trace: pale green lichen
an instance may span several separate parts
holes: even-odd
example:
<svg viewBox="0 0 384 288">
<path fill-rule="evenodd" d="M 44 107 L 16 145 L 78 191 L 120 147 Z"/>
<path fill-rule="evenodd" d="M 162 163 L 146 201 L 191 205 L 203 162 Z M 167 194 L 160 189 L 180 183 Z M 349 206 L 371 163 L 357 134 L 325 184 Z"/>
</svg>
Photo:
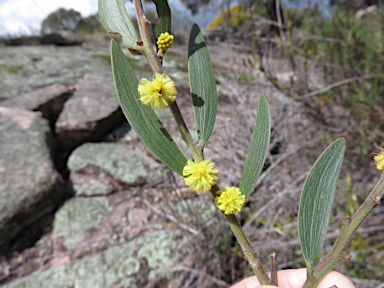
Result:
<svg viewBox="0 0 384 288">
<path fill-rule="evenodd" d="M 183 223 L 187 223 L 191 222 L 191 215 L 190 210 L 195 211 L 193 216 L 195 220 L 192 221 L 200 223 L 205 223 L 211 220 L 214 216 L 217 211 L 217 208 L 212 201 L 198 201 L 195 199 L 188 199 L 186 200 L 182 200 L 173 205 L 172 204 L 172 209 L 168 208 L 165 209 L 166 213 L 172 214 Z"/>
<path fill-rule="evenodd" d="M 175 231 L 154 231 L 154 232 L 137 238 L 127 243 L 117 246 L 109 248 L 95 255 L 91 255 L 81 259 L 77 259 L 71 262 L 55 266 L 30 276 L 24 279 L 13 281 L 1 287 L 4 288 L 65 288 L 69 287 L 82 288 L 104 288 L 108 287 L 121 288 L 137 288 L 136 281 L 137 277 L 143 278 L 148 281 L 153 280 L 158 273 L 177 264 L 180 259 L 178 254 L 174 253 L 177 246 L 184 239 L 176 234 Z M 147 274 L 140 274 L 140 262 L 138 258 L 145 258 L 151 271 Z"/>
<path fill-rule="evenodd" d="M 149 182 L 156 181 L 163 177 L 165 172 L 162 165 L 150 160 L 150 159 L 137 151 L 131 150 L 119 145 L 112 143 L 87 143 L 75 149 L 68 161 L 68 167 L 71 172 L 75 172 L 81 169 L 91 165 L 99 167 L 117 179 L 124 183 L 133 183 L 141 179 L 145 179 Z"/>
<path fill-rule="evenodd" d="M 86 288 L 88 287 L 97 288 L 112 287 L 110 286 L 106 286 L 105 280 L 104 273 L 103 273 L 107 268 L 100 255 L 94 255 L 96 256 L 91 256 L 80 260 L 76 262 L 72 269 L 76 271 L 76 276 L 74 282 L 74 286 L 77 288 Z"/>
<path fill-rule="evenodd" d="M 4 288 L 49 288 L 53 287 L 58 288 L 67 288 L 73 286 L 76 276 L 75 271 L 71 269 L 71 265 L 67 264 L 61 264 L 63 265 L 54 266 L 46 270 L 41 271 L 33 275 L 29 275 L 26 279 L 18 279 L 7 284 L 1 287 Z"/>
<path fill-rule="evenodd" d="M 177 247 L 177 243 L 174 238 L 172 234 L 171 235 L 165 231 L 156 231 L 146 236 L 143 242 L 140 241 L 138 244 L 142 244 L 137 253 L 138 258 L 139 257 L 147 259 L 148 266 L 152 269 L 148 275 L 148 280 L 154 280 L 158 271 L 158 270 L 165 269 L 173 266 L 177 264 L 178 257 L 177 259 L 172 252 Z"/>
<path fill-rule="evenodd" d="M 110 212 L 111 208 L 109 205 L 108 200 L 104 197 L 91 197 L 87 198 L 77 197 L 71 199 L 63 205 L 55 215 L 55 223 L 53 233 L 56 236 L 65 236 L 65 245 L 71 249 L 75 248 L 79 241 L 85 239 L 91 235 L 91 230 L 98 227 L 104 214 Z"/>
</svg>

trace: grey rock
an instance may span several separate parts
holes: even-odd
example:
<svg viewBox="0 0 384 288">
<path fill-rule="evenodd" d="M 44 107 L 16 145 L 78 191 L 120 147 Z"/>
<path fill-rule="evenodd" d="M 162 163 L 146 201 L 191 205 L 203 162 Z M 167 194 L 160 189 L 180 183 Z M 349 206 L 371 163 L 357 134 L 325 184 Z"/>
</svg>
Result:
<svg viewBox="0 0 384 288">
<path fill-rule="evenodd" d="M 108 200 L 104 197 L 90 197 L 86 198 L 82 197 L 75 197 L 66 202 L 56 213 L 55 216 L 53 235 L 58 237 L 62 236 L 65 238 L 64 245 L 70 249 L 74 249 L 79 242 L 90 236 L 92 231 L 98 227 L 104 214 L 108 213 L 111 209 L 109 205 Z"/>
<path fill-rule="evenodd" d="M 56 132 L 60 147 L 65 150 L 69 151 L 82 144 L 88 141 L 96 141 L 100 139 L 124 121 L 124 117 L 121 111 L 116 95 L 113 79 L 111 73 L 97 74 L 93 75 L 87 74 L 78 85 L 77 90 L 71 98 L 65 103 L 64 108 L 57 121 L 56 126 Z"/>
<path fill-rule="evenodd" d="M 66 47 L 50 46 L 21 46 L 19 47 L 0 47 L 0 100 L 17 96 L 51 84 L 57 83 L 65 85 L 75 85 L 81 77 L 88 73 L 93 73 L 96 71 L 110 71 L 111 67 L 104 57 L 109 57 L 109 48 L 102 48 L 95 50 L 87 50 L 77 46 Z"/>
<path fill-rule="evenodd" d="M 147 222 L 150 213 L 148 210 L 140 208 L 134 208 L 129 211 L 128 216 L 129 222 L 132 227 L 139 226 Z"/>
<path fill-rule="evenodd" d="M 50 130 L 48 122 L 37 113 L 13 108 L 0 107 L 0 221 L 0 246 L 4 245 L 17 235 L 20 231 L 44 215 L 51 212 L 61 200 L 64 194 L 64 185 L 61 177 L 56 171 L 52 162 L 50 147 L 52 144 Z"/>
<path fill-rule="evenodd" d="M 177 231 L 154 231 L 152 233 L 138 237 L 131 241 L 118 246 L 110 247 L 103 251 L 93 255 L 55 266 L 34 274 L 24 279 L 15 280 L 1 287 L 4 288 L 49 288 L 53 287 L 62 288 L 70 287 L 81 288 L 103 288 L 107 287 L 126 288 L 132 288 L 143 287 L 157 275 L 163 271 L 176 265 L 180 259 L 180 255 L 174 252 L 184 238 L 179 236 Z"/>
<path fill-rule="evenodd" d="M 14 107 L 34 111 L 38 111 L 42 112 L 43 117 L 49 120 L 51 123 L 57 120 L 58 117 L 63 108 L 65 101 L 73 94 L 74 88 L 73 86 L 64 85 L 55 83 L 34 90 L 30 92 L 22 93 L 16 97 L 8 98 L 1 102 L 0 101 L 0 105 L 6 107 Z"/>
<path fill-rule="evenodd" d="M 68 167 L 71 173 L 70 175 L 76 195 L 81 196 L 106 195 L 119 189 L 123 186 L 138 186 L 161 180 L 164 176 L 165 170 L 163 166 L 153 161 L 139 152 L 128 149 L 121 145 L 113 143 L 87 143 L 74 150 L 68 161 Z"/>
</svg>

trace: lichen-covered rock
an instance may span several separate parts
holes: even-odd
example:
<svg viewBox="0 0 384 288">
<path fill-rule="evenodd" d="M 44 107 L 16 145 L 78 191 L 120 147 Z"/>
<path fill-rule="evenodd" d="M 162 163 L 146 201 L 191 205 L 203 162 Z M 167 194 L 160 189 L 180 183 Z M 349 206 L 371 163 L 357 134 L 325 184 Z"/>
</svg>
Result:
<svg viewBox="0 0 384 288">
<path fill-rule="evenodd" d="M 22 46 L 18 47 L 0 47 L 0 101 L 3 99 L 16 97 L 21 94 L 26 93 L 45 86 L 56 83 L 66 85 L 75 85 L 81 77 L 88 73 L 93 73 L 96 71 L 110 71 L 109 62 L 104 60 L 104 58 L 98 57 L 105 55 L 109 57 L 109 49 L 105 48 L 96 50 L 87 50 L 80 47 L 29 46 Z"/>
<path fill-rule="evenodd" d="M 44 215 L 51 212 L 61 200 L 64 194 L 64 185 L 61 177 L 54 168 L 51 158 L 51 152 L 49 148 L 51 144 L 51 135 L 48 122 L 37 113 L 13 108 L 0 107 L 0 221 L 0 247 L 8 242 L 13 238 L 23 229 Z"/>
<path fill-rule="evenodd" d="M 112 74 L 105 71 L 105 74 L 96 74 L 92 75 L 88 74 L 81 80 L 77 87 L 77 91 L 74 94 L 65 104 L 64 108 L 57 121 L 56 126 L 56 132 L 60 147 L 65 150 L 69 151 L 88 141 L 100 140 L 105 135 L 113 130 L 117 126 L 124 121 L 124 117 L 120 109 L 115 90 Z"/>
<path fill-rule="evenodd" d="M 138 186 L 154 182 L 160 180 L 164 177 L 165 170 L 164 166 L 150 159 L 146 156 L 137 151 L 128 149 L 121 145 L 113 143 L 86 143 L 73 151 L 68 161 L 68 167 L 71 173 L 70 175 L 76 195 L 88 196 L 99 195 L 106 195 L 119 189 L 125 185 L 132 186 Z"/>
<path fill-rule="evenodd" d="M 44 118 L 48 119 L 52 124 L 58 117 L 63 108 L 65 102 L 73 93 L 74 88 L 71 86 L 55 83 L 34 90 L 30 92 L 23 93 L 15 97 L 9 98 L 1 102 L 0 101 L 0 105 L 6 107 L 13 107 L 28 110 L 34 111 L 38 111 L 42 112 Z"/>
<path fill-rule="evenodd" d="M 49 288 L 53 287 L 62 288 L 72 287 L 79 288 L 104 288 L 108 287 L 125 288 L 133 288 L 144 287 L 149 281 L 153 280 L 158 273 L 176 265 L 180 259 L 180 255 L 174 252 L 184 238 L 178 236 L 177 231 L 155 231 L 146 235 L 138 237 L 124 244 L 118 246 L 110 247 L 103 251 L 96 254 L 52 267 L 21 280 L 15 280 L 1 287 L 6 288 Z"/>
<path fill-rule="evenodd" d="M 166 267 L 171 267 L 176 264 L 175 260 L 172 256 L 172 252 L 177 246 L 174 240 L 172 243 L 170 236 L 169 236 L 166 231 L 157 232 L 150 234 L 143 239 L 145 245 L 140 245 L 137 251 L 137 255 L 138 257 L 146 259 L 148 265 L 151 270 L 148 274 L 148 280 L 154 280 L 156 276 L 157 271 Z M 161 249 L 156 249 L 156 247 L 161 247 Z M 138 244 L 142 244 L 139 241 Z"/>
<path fill-rule="evenodd" d="M 63 236 L 65 239 L 64 244 L 71 249 L 75 248 L 78 242 L 90 236 L 92 231 L 98 227 L 104 214 L 108 213 L 112 209 L 109 205 L 108 200 L 104 197 L 91 197 L 87 198 L 79 197 L 75 197 L 66 202 L 55 214 L 55 218 L 53 234 L 58 237 Z"/>
</svg>

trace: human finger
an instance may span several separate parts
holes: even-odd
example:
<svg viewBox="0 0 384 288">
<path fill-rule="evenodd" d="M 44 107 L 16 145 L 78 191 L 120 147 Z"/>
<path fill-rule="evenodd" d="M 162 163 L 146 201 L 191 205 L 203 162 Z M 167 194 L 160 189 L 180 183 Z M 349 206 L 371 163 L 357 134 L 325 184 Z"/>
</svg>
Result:
<svg viewBox="0 0 384 288">
<path fill-rule="evenodd" d="M 306 269 L 305 268 L 301 269 L 294 269 L 284 270 L 278 271 L 278 283 L 280 288 L 300 288 L 304 285 L 306 278 Z M 317 288 L 328 288 L 334 285 L 345 288 L 356 288 L 352 283 L 347 277 L 340 273 L 335 271 L 332 271 L 320 282 Z M 232 286 L 231 288 L 255 288 L 268 287 L 267 285 L 261 287 L 255 276 L 252 277 L 249 277 Z M 270 287 L 275 287 L 277 286 L 268 286 Z"/>
</svg>

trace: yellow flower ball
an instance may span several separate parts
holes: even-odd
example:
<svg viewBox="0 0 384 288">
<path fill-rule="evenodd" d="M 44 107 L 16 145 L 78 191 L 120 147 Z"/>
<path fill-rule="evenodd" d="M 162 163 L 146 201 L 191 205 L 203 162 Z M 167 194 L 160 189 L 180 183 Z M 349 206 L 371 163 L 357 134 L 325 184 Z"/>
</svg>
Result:
<svg viewBox="0 0 384 288">
<path fill-rule="evenodd" d="M 174 36 L 169 34 L 168 32 L 164 32 L 166 33 L 161 33 L 161 34 L 158 39 L 157 44 L 159 49 L 163 51 L 167 51 L 170 48 L 174 41 Z"/>
<path fill-rule="evenodd" d="M 226 215 L 235 214 L 241 211 L 241 209 L 245 201 L 245 195 L 241 193 L 240 189 L 236 187 L 225 187 L 224 191 L 219 191 L 219 196 L 215 198 L 217 207 L 225 213 Z"/>
<path fill-rule="evenodd" d="M 183 174 L 186 185 L 190 187 L 191 189 L 197 191 L 198 193 L 210 190 L 213 185 L 216 184 L 216 180 L 219 178 L 215 174 L 219 173 L 217 169 L 213 169 L 215 165 L 210 159 L 207 159 L 196 163 L 192 160 L 188 160 L 183 170 Z"/>
<path fill-rule="evenodd" d="M 374 157 L 375 162 L 377 169 L 381 171 L 384 170 L 384 148 L 382 151 L 375 156 Z"/>
<path fill-rule="evenodd" d="M 165 108 L 169 104 L 175 101 L 177 92 L 174 83 L 169 76 L 162 74 L 155 74 L 153 79 L 151 81 L 143 77 L 140 82 L 138 87 L 138 91 L 140 95 L 140 100 L 143 104 L 150 105 L 151 108 Z"/>
</svg>

